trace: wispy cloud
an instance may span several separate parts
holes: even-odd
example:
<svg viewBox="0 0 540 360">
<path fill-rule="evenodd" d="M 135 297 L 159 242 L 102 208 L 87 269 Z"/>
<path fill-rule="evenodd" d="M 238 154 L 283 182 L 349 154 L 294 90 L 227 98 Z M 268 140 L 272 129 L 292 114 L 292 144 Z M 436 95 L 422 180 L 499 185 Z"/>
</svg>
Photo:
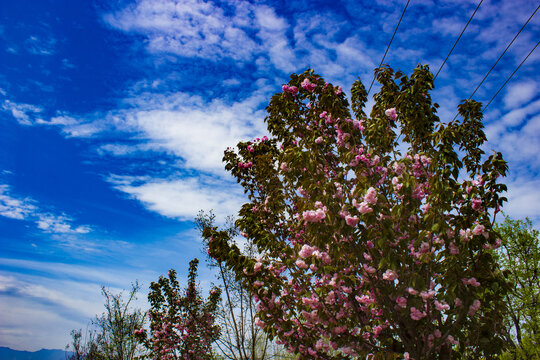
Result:
<svg viewBox="0 0 540 360">
<path fill-rule="evenodd" d="M 24 125 L 34 125 L 42 119 L 39 117 L 43 110 L 43 108 L 35 105 L 20 103 L 16 103 L 5 99 L 2 105 L 2 110 L 8 112 L 16 119 L 19 124 Z"/>
<path fill-rule="evenodd" d="M 35 55 L 53 55 L 55 52 L 56 43 L 57 43 L 56 39 L 52 37 L 43 38 L 36 36 L 30 36 L 25 42 L 25 47 L 28 52 Z"/>
<path fill-rule="evenodd" d="M 216 6 L 210 2 L 195 0 L 188 0 L 180 2 L 169 0 L 142 0 L 118 12 L 104 15 L 104 20 L 112 27 L 128 32 L 143 34 L 146 38 L 147 48 L 152 52 L 166 52 L 188 57 L 198 57 L 217 60 L 227 57 L 237 60 L 248 61 L 258 46 L 247 33 L 253 26 L 249 16 L 252 11 L 251 6 L 247 3 L 231 3 L 232 16 L 226 15 L 224 9 Z"/>
<path fill-rule="evenodd" d="M 245 199 L 239 187 L 224 181 L 202 176 L 196 177 L 187 177 L 175 179 L 166 179 L 146 178 L 140 179 L 124 176 L 110 176 L 109 181 L 119 190 L 128 194 L 142 203 L 150 210 L 165 216 L 187 221 L 192 221 L 200 210 L 209 211 L 213 210 L 221 222 L 228 216 L 236 214 Z"/>
<path fill-rule="evenodd" d="M 27 197 L 18 197 L 12 194 L 8 185 L 4 184 L 0 184 L 0 215 L 8 218 L 34 222 L 37 228 L 47 233 L 60 234 L 85 234 L 91 231 L 90 227 L 86 225 L 74 226 L 71 218 L 63 214 L 58 215 L 47 211 L 42 210 L 36 201 Z"/>
</svg>

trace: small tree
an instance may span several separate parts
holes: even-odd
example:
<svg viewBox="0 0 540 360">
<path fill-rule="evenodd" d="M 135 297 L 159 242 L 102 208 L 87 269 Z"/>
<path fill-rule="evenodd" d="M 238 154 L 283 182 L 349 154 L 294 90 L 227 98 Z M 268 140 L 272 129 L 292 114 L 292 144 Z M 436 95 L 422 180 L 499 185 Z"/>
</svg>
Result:
<svg viewBox="0 0 540 360">
<path fill-rule="evenodd" d="M 222 263 L 208 255 L 208 260 L 210 267 L 218 269 L 218 278 L 222 290 L 226 295 L 226 299 L 220 303 L 216 318 L 221 328 L 221 336 L 216 342 L 216 346 L 226 359 L 237 360 L 257 360 L 270 359 L 274 352 L 268 338 L 259 327 L 255 325 L 256 313 L 256 306 L 250 292 L 242 286 L 241 282 L 236 279 L 235 274 Z M 198 229 L 202 232 L 206 228 L 213 226 L 215 221 L 215 216 L 211 211 L 208 215 L 201 211 L 195 219 Z M 227 220 L 226 231 L 231 239 L 235 238 L 238 234 L 230 217 Z M 247 242 L 244 247 L 244 253 L 254 255 L 254 244 Z M 205 250 L 209 244 L 204 242 Z"/>
<path fill-rule="evenodd" d="M 72 330 L 70 334 L 72 338 L 72 342 L 66 346 L 66 351 L 72 353 L 66 357 L 69 360 L 106 360 L 107 358 L 102 351 L 102 335 L 95 330 L 87 329 L 83 335 L 82 328 L 78 330 Z"/>
<path fill-rule="evenodd" d="M 498 195 L 507 188 L 496 181 L 508 169 L 500 153 L 491 154 L 483 163 L 481 146 L 485 139 L 482 129 L 481 103 L 465 101 L 458 107 L 463 120 L 442 124 L 436 114 L 437 105 L 430 100 L 434 79 L 427 66 L 418 66 L 410 78 L 385 66 L 375 71 L 382 86 L 369 117 L 363 112 L 367 92 L 359 80 L 352 86 L 352 107 L 355 119 L 351 117 L 349 105 L 341 88 L 333 86 L 311 71 L 296 75 L 271 99 L 266 120 L 271 137 L 238 143 L 238 153 L 228 148 L 224 158 L 227 168 L 244 188 L 250 200 L 240 210 L 236 226 L 247 239 L 255 244 L 258 258 L 244 254 L 232 242 L 228 233 L 210 225 L 204 231 L 211 256 L 227 265 L 258 302 L 258 325 L 302 359 L 358 359 L 370 354 L 376 358 L 453 359 L 463 357 L 494 356 L 504 345 L 501 335 L 507 285 L 488 249 L 498 246 L 497 237 L 491 226 L 493 217 L 505 199 Z M 461 172 L 468 175 L 464 181 L 457 180 Z"/>
<path fill-rule="evenodd" d="M 131 360 L 137 355 L 138 345 L 134 332 L 143 326 L 145 316 L 141 309 L 132 309 L 132 301 L 136 299 L 136 294 L 140 288 L 137 282 L 129 293 L 128 300 L 124 301 L 122 292 L 115 294 L 105 287 L 102 287 L 102 293 L 105 298 L 105 312 L 101 315 L 96 317 L 92 322 L 92 326 L 83 334 L 82 330 L 73 330 L 71 333 L 72 339 L 72 343 L 65 348 L 70 349 L 74 354 L 69 358 L 75 360 L 84 359 Z"/>
<path fill-rule="evenodd" d="M 150 321 L 150 327 L 148 331 L 142 328 L 134 331 L 139 340 L 149 352 L 144 358 L 159 359 L 208 360 L 214 358 L 211 345 L 219 336 L 219 328 L 215 323 L 215 315 L 220 297 L 221 289 L 213 288 L 210 292 L 209 298 L 205 301 L 201 298 L 196 282 L 198 260 L 194 259 L 190 263 L 187 288 L 183 292 L 177 279 L 176 273 L 172 268 L 168 273 L 168 277 L 161 276 L 157 282 L 152 282 L 148 299 L 151 307 L 148 313 Z"/>
<path fill-rule="evenodd" d="M 506 298 L 509 310 L 505 323 L 508 330 L 509 341 L 514 345 L 503 358 L 524 360 L 535 359 L 540 359 L 540 238 L 538 230 L 533 229 L 530 219 L 522 220 L 513 220 L 506 216 L 504 222 L 497 224 L 495 228 L 502 238 L 502 247 L 498 249 L 499 261 L 509 280 L 514 286 L 513 290 L 507 294 Z"/>
<path fill-rule="evenodd" d="M 101 334 L 101 345 L 102 351 L 106 358 L 112 360 L 131 360 L 137 355 L 139 343 L 135 337 L 135 330 L 139 329 L 144 325 L 145 315 L 140 309 L 132 309 L 131 304 L 136 298 L 136 294 L 140 289 L 139 283 L 135 283 L 129 293 L 127 301 L 123 301 L 122 293 L 114 294 L 106 288 L 102 286 L 102 293 L 105 298 L 105 312 L 94 320 L 94 324 L 99 330 Z"/>
</svg>

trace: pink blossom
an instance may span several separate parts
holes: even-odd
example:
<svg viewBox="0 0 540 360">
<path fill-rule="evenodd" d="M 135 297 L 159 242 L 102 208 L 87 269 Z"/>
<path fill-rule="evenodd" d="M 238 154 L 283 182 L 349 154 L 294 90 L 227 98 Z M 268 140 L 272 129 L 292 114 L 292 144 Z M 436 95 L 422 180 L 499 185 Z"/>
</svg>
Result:
<svg viewBox="0 0 540 360">
<path fill-rule="evenodd" d="M 476 225 L 476 226 L 472 231 L 473 234 L 476 235 L 482 235 L 484 233 L 485 229 L 485 227 L 484 226 L 479 224 L 480 225 Z"/>
<path fill-rule="evenodd" d="M 458 307 L 462 306 L 462 302 L 460 298 L 456 297 L 455 302 L 455 306 Z"/>
<path fill-rule="evenodd" d="M 324 141 L 323 140 L 322 136 L 320 136 L 316 138 L 315 141 L 316 144 L 320 144 Z"/>
<path fill-rule="evenodd" d="M 422 291 L 420 294 L 420 298 L 421 296 L 423 300 L 427 300 L 433 298 L 435 294 L 435 291 L 431 290 L 427 291 Z"/>
<path fill-rule="evenodd" d="M 480 211 L 482 210 L 482 200 L 480 199 L 472 199 L 472 206 L 473 210 Z"/>
<path fill-rule="evenodd" d="M 255 318 L 254 324 L 259 327 L 262 328 L 264 328 L 265 324 L 263 321 L 258 318 Z"/>
<path fill-rule="evenodd" d="M 294 263 L 299 267 L 299 268 L 304 269 L 308 268 L 308 266 L 303 260 L 299 259 Z"/>
<path fill-rule="evenodd" d="M 363 295 L 361 296 L 355 296 L 355 299 L 360 303 L 367 305 L 371 304 L 375 302 L 376 301 L 369 296 L 367 295 Z"/>
<path fill-rule="evenodd" d="M 284 85 L 283 84 L 282 89 L 285 92 L 291 93 L 292 95 L 296 95 L 298 92 L 298 88 L 296 86 L 292 86 Z"/>
<path fill-rule="evenodd" d="M 436 300 L 435 299 L 434 303 L 437 310 L 442 312 L 443 311 L 447 310 L 451 307 L 443 301 L 444 302 L 440 302 Z"/>
<path fill-rule="evenodd" d="M 454 255 L 459 254 L 459 249 L 453 242 L 449 244 L 449 249 L 451 254 Z"/>
<path fill-rule="evenodd" d="M 398 278 L 398 274 L 394 271 L 389 269 L 383 274 L 383 278 L 384 280 L 393 281 Z"/>
<path fill-rule="evenodd" d="M 469 316 L 473 316 L 478 310 L 481 304 L 481 302 L 477 299 L 475 300 L 474 300 L 472 305 L 469 308 L 468 314 Z"/>
<path fill-rule="evenodd" d="M 448 335 L 447 337 L 447 341 L 450 343 L 454 345 L 458 345 L 459 343 L 459 341 L 454 339 L 455 338 L 451 335 Z"/>
<path fill-rule="evenodd" d="M 303 212 L 302 215 L 306 223 L 310 223 L 321 222 L 326 216 L 326 207 L 323 207 L 323 208 L 315 210 L 308 210 Z"/>
<path fill-rule="evenodd" d="M 360 219 L 356 216 L 353 216 L 347 215 L 345 218 L 347 225 L 352 226 L 356 226 L 358 224 L 359 220 Z"/>
<path fill-rule="evenodd" d="M 377 336 L 381 333 L 383 329 L 380 325 L 375 325 L 377 326 L 373 327 L 373 334 Z"/>
<path fill-rule="evenodd" d="M 362 214 L 364 214 L 372 212 L 373 210 L 368 204 L 366 201 L 364 201 L 362 202 L 356 206 L 357 210 Z"/>
<path fill-rule="evenodd" d="M 312 255 L 314 248 L 306 244 L 304 244 L 301 249 L 299 253 L 299 256 L 303 258 L 306 258 Z"/>
<path fill-rule="evenodd" d="M 262 267 L 262 263 L 260 262 L 256 262 L 254 266 L 254 272 L 258 272 L 261 268 Z"/>
<path fill-rule="evenodd" d="M 366 272 L 370 274 L 372 274 L 376 272 L 376 269 L 373 267 L 369 266 L 365 264 L 363 264 L 363 267 Z"/>
<path fill-rule="evenodd" d="M 395 108 L 390 108 L 385 111 L 385 114 L 390 120 L 395 121 L 397 119 L 397 115 L 396 110 Z"/>
<path fill-rule="evenodd" d="M 415 308 L 416 307 L 411 307 L 410 310 L 410 316 L 412 319 L 417 321 L 428 315 L 424 312 L 422 312 Z"/>
<path fill-rule="evenodd" d="M 289 171 L 288 170 L 287 163 L 284 162 L 280 164 L 280 169 L 285 172 Z"/>
<path fill-rule="evenodd" d="M 402 308 L 406 308 L 407 304 L 407 299 L 404 297 L 399 297 L 396 299 L 396 303 Z"/>
<path fill-rule="evenodd" d="M 367 191 L 366 195 L 364 197 L 364 201 L 365 201 L 370 204 L 376 204 L 377 202 L 377 194 L 376 190 L 372 187 L 370 187 Z"/>
<path fill-rule="evenodd" d="M 316 85 L 311 83 L 308 78 L 305 78 L 302 82 L 301 84 L 302 88 L 303 88 L 311 92 L 315 89 Z"/>
<path fill-rule="evenodd" d="M 410 294 L 413 295 L 417 295 L 418 293 L 418 291 L 411 287 L 409 287 L 405 290 Z"/>
<path fill-rule="evenodd" d="M 404 355 L 404 360 L 412 360 L 412 358 L 410 358 L 410 356 L 408 352 L 405 352 Z"/>
</svg>

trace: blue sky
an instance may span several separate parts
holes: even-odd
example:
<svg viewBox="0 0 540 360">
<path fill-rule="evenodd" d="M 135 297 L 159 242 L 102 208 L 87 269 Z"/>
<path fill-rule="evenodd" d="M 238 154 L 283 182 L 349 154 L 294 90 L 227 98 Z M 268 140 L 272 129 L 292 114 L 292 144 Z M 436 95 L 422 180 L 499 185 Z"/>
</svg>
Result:
<svg viewBox="0 0 540 360">
<path fill-rule="evenodd" d="M 263 120 L 268 99 L 286 82 L 290 73 L 312 68 L 329 81 L 348 89 L 358 75 L 368 86 L 405 5 L 405 0 L 261 1 L 143 0 L 133 1 L 30 0 L 0 2 L 0 315 L 0 345 L 22 350 L 65 347 L 71 329 L 85 327 L 91 317 L 102 311 L 101 284 L 116 290 L 129 288 L 136 279 L 143 283 L 143 299 L 149 283 L 174 266 L 185 277 L 189 260 L 201 256 L 201 245 L 192 220 L 198 211 L 214 209 L 219 221 L 237 212 L 243 200 L 242 190 L 223 169 L 221 159 L 224 148 L 267 134 Z M 507 213 L 515 218 L 529 217 L 540 224 L 540 105 L 538 68 L 540 53 L 536 50 L 485 112 L 487 151 L 500 150 L 510 165 Z M 445 122 L 453 118 L 460 99 L 466 99 L 537 6 L 530 0 L 501 1 L 485 0 L 438 77 L 433 97 L 441 106 L 439 115 Z M 417 63 L 429 64 L 435 73 L 474 10 L 477 1 L 447 0 L 411 0 L 385 62 L 409 74 Z M 486 103 L 539 40 L 540 18 L 537 13 L 473 98 Z M 201 266 L 200 276 L 203 287 L 213 280 L 211 271 Z"/>
</svg>

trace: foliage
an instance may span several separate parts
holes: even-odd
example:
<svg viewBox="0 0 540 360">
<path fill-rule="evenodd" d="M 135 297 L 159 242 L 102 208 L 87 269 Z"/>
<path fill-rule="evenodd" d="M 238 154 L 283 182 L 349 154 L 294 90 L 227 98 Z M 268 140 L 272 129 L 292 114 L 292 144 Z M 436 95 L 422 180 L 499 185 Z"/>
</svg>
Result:
<svg viewBox="0 0 540 360">
<path fill-rule="evenodd" d="M 210 267 L 219 269 L 218 278 L 220 282 L 220 287 L 227 297 L 222 301 L 216 314 L 216 319 L 221 329 L 221 336 L 216 342 L 216 346 L 226 359 L 239 360 L 261 360 L 270 358 L 271 354 L 269 341 L 260 328 L 254 325 L 256 310 L 254 301 L 250 294 L 235 277 L 233 272 L 225 267 L 223 263 L 217 261 L 208 255 L 207 259 Z M 211 211 L 208 215 L 201 211 L 195 219 L 198 228 L 201 232 L 206 228 L 214 225 L 215 216 Z M 238 233 L 233 224 L 232 218 L 228 217 L 226 226 L 226 230 L 231 238 L 237 237 Z M 246 243 L 244 249 L 247 254 L 253 255 L 253 244 Z"/>
<path fill-rule="evenodd" d="M 256 246 L 258 257 L 245 254 L 232 242 L 230 234 L 213 226 L 205 227 L 203 234 L 209 244 L 209 254 L 227 266 L 258 301 L 258 325 L 302 359 L 362 359 L 371 354 L 377 358 L 451 359 L 484 356 L 490 359 L 504 347 L 501 325 L 505 307 L 504 298 L 508 286 L 489 250 L 500 245 L 491 224 L 495 214 L 506 199 L 498 195 L 507 188 L 496 182 L 508 169 L 500 153 L 493 153 L 483 162 L 481 146 L 485 138 L 482 128 L 481 103 L 464 100 L 458 107 L 463 120 L 442 124 L 436 114 L 437 104 L 431 102 L 433 79 L 428 67 L 419 65 L 410 77 L 386 67 L 376 69 L 377 80 L 382 84 L 369 118 L 363 111 L 367 94 L 360 80 L 353 84 L 351 105 L 355 118 L 351 119 L 349 104 L 341 88 L 327 83 L 311 70 L 299 75 L 293 74 L 289 83 L 271 99 L 266 120 L 271 137 L 238 144 L 236 152 L 228 148 L 224 155 L 225 166 L 244 188 L 250 200 L 240 210 L 236 226 L 246 238 Z M 460 175 L 467 174 L 464 181 L 457 180 Z"/>
<path fill-rule="evenodd" d="M 102 335 L 95 330 L 88 330 L 83 334 L 82 329 L 77 330 L 72 330 L 70 334 L 72 338 L 72 342 L 66 346 L 66 350 L 72 353 L 66 358 L 69 360 L 103 360 L 107 359 L 101 350 L 102 339 Z"/>
<path fill-rule="evenodd" d="M 133 360 L 138 353 L 138 344 L 134 332 L 143 326 L 145 315 L 140 309 L 133 309 L 131 305 L 136 298 L 136 294 L 140 288 L 136 282 L 129 293 L 128 300 L 124 302 L 122 292 L 115 294 L 106 288 L 102 286 L 102 293 L 105 298 L 105 311 L 101 316 L 97 316 L 92 322 L 92 328 L 86 330 L 85 334 L 80 330 L 75 330 L 71 331 L 72 343 L 65 348 L 70 349 L 74 354 L 69 358 L 75 360 L 84 359 L 89 360 L 93 359 L 122 360 Z"/>
<path fill-rule="evenodd" d="M 148 299 L 151 307 L 148 313 L 150 321 L 149 331 L 142 328 L 134 332 L 139 340 L 149 352 L 144 358 L 159 359 L 208 360 L 214 358 L 211 345 L 219 336 L 220 329 L 214 322 L 217 306 L 220 300 L 221 289 L 217 288 L 212 289 L 207 300 L 203 301 L 199 293 L 196 282 L 198 260 L 194 259 L 190 263 L 187 288 L 183 291 L 180 287 L 176 273 L 173 269 L 169 270 L 168 277 L 161 276 L 158 281 L 151 283 Z"/>
<path fill-rule="evenodd" d="M 102 286 L 102 293 L 105 298 L 105 313 L 95 318 L 94 323 L 101 332 L 101 349 L 106 359 L 113 360 L 131 360 L 138 354 L 138 343 L 134 333 L 144 325 L 145 315 L 140 309 L 131 309 L 131 304 L 136 298 L 136 293 L 140 290 L 140 286 L 136 282 L 129 293 L 127 301 L 122 300 L 122 293 L 114 294 L 109 290 Z"/>
<path fill-rule="evenodd" d="M 526 360 L 533 359 L 540 359 L 540 242 L 539 231 L 533 229 L 531 220 L 512 220 L 507 216 L 502 224 L 497 224 L 495 228 L 502 238 L 502 247 L 498 249 L 499 261 L 509 280 L 514 286 L 513 290 L 507 295 L 507 300 L 509 311 L 505 324 L 508 329 L 509 340 L 514 346 L 501 358 Z"/>
</svg>

